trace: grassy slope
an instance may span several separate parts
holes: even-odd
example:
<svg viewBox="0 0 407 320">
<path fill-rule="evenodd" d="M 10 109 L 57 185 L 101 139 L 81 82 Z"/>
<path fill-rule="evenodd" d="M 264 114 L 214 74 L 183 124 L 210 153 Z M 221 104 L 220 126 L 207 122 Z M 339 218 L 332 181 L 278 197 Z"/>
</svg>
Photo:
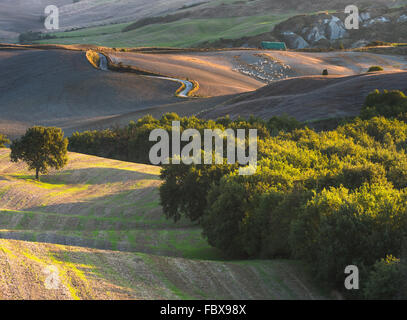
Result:
<svg viewBox="0 0 407 320">
<path fill-rule="evenodd" d="M 160 206 L 157 192 L 159 168 L 70 153 L 70 161 L 65 169 L 42 177 L 41 182 L 34 181 L 24 164 L 13 164 L 9 162 L 9 149 L 0 149 L 0 238 L 21 240 L 0 240 L 0 299 L 124 299 L 128 298 L 155 299 L 165 298 L 274 299 L 300 299 L 321 298 L 320 293 L 309 282 L 301 264 L 293 261 L 222 261 L 222 256 L 202 239 L 200 229 L 186 221 L 176 224 L 164 219 Z M 56 267 L 62 283 L 57 291 L 45 289 L 46 268 L 50 266 Z"/>
<path fill-rule="evenodd" d="M 53 242 L 62 244 L 88 246 L 104 249 L 118 249 L 168 255 L 172 256 L 217 258 L 217 252 L 211 248 L 201 236 L 201 230 L 188 222 L 183 221 L 177 224 L 166 220 L 161 210 L 157 187 L 160 183 L 158 167 L 148 166 L 104 159 L 76 154 L 70 154 L 70 162 L 64 170 L 41 177 L 41 182 L 35 181 L 23 164 L 10 164 L 7 150 L 3 148 L 0 152 L 0 236 L 24 240 Z"/>
<path fill-rule="evenodd" d="M 231 39 L 257 35 L 271 30 L 274 25 L 285 20 L 294 14 L 256 16 L 229 18 L 197 19 L 184 19 L 169 23 L 155 24 L 145 26 L 138 29 L 123 33 L 121 30 L 129 24 L 124 24 L 105 26 L 60 33 L 55 33 L 56 39 L 42 40 L 37 43 L 82 44 L 93 44 L 114 47 L 141 47 L 145 46 L 184 47 L 192 47 L 206 41 L 213 41 L 220 38 Z"/>
</svg>

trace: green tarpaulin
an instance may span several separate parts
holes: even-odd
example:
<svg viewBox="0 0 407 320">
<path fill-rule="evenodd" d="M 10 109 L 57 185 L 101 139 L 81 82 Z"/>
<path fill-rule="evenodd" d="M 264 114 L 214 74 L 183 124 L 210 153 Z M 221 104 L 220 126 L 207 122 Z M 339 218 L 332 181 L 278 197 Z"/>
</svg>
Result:
<svg viewBox="0 0 407 320">
<path fill-rule="evenodd" d="M 287 49 L 285 43 L 283 42 L 273 42 L 263 41 L 261 44 L 262 48 L 264 49 L 281 50 L 285 50 Z"/>
</svg>

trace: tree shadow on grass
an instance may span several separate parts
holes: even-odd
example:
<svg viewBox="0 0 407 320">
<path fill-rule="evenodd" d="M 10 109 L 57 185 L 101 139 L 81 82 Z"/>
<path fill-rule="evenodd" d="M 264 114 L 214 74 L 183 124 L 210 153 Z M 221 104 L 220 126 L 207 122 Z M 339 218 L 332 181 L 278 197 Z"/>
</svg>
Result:
<svg viewBox="0 0 407 320">
<path fill-rule="evenodd" d="M 82 168 L 80 169 L 55 171 L 45 175 L 41 175 L 39 181 L 35 180 L 35 175 L 20 175 L 18 174 L 10 175 L 14 178 L 30 182 L 41 184 L 48 184 L 58 186 L 81 184 L 95 185 L 97 184 L 116 183 L 143 180 L 154 180 L 159 179 L 159 175 L 152 173 L 116 168 Z"/>
</svg>

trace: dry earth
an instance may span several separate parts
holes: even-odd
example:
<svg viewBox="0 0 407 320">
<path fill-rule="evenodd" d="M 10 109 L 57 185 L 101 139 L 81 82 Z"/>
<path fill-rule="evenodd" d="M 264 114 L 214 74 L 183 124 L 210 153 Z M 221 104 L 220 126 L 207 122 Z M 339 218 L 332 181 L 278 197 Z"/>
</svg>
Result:
<svg viewBox="0 0 407 320">
<path fill-rule="evenodd" d="M 83 126 L 83 124 L 114 115 L 132 112 L 163 104 L 175 103 L 180 100 L 173 96 L 179 85 L 170 81 L 148 78 L 131 74 L 125 74 L 96 70 L 87 61 L 83 52 L 63 50 L 0 50 L 0 67 L 2 74 L 0 81 L 0 132 L 5 133 L 12 137 L 22 134 L 27 127 L 34 125 L 60 126 L 69 134 L 77 127 Z"/>
<path fill-rule="evenodd" d="M 375 89 L 405 89 L 403 73 L 398 72 L 407 69 L 406 56 L 376 54 L 365 52 L 304 53 L 257 50 L 184 51 L 165 53 L 122 52 L 107 51 L 115 62 L 121 62 L 148 71 L 172 77 L 195 80 L 199 83 L 199 89 L 195 94 L 201 98 L 181 99 L 173 96 L 179 85 L 171 81 L 156 79 L 128 73 L 106 72 L 94 69 L 85 59 L 84 46 L 5 47 L 0 47 L 0 66 L 2 73 L 0 80 L 0 132 L 12 138 L 19 136 L 29 127 L 35 125 L 58 126 L 68 135 L 77 130 L 99 129 L 124 124 L 148 114 L 158 117 L 167 112 L 176 112 L 182 115 L 199 115 L 211 118 L 227 114 L 232 116 L 253 114 L 264 118 L 284 112 L 304 121 L 334 116 L 355 115 L 368 92 Z M 370 65 L 382 65 L 388 73 L 370 75 L 362 75 Z M 326 67 L 331 77 L 317 77 Z M 303 106 L 312 112 L 303 113 Z M 311 80 L 303 75 L 315 75 Z M 269 83 L 269 87 L 261 88 Z"/>
<path fill-rule="evenodd" d="M 122 53 L 116 53 L 111 55 L 114 61 L 121 62 L 126 65 L 132 65 L 149 71 L 167 75 L 174 77 L 192 79 L 198 81 L 200 89 L 196 94 L 207 97 L 212 96 L 218 96 L 238 93 L 252 91 L 264 85 L 264 84 L 250 77 L 234 71 L 233 59 L 229 59 L 229 52 L 216 52 L 214 53 L 189 53 L 167 54 Z"/>
<path fill-rule="evenodd" d="M 214 118 L 229 115 L 233 118 L 240 116 L 247 117 L 252 114 L 266 119 L 273 116 L 286 114 L 302 121 L 313 121 L 339 117 L 354 116 L 358 115 L 366 97 L 369 93 L 376 89 L 401 90 L 407 92 L 407 72 L 390 72 L 368 73 L 350 76 L 316 76 L 298 77 L 281 81 L 275 82 L 254 92 L 240 95 L 220 104 L 209 110 L 199 115 L 205 118 Z"/>
<path fill-rule="evenodd" d="M 192 260 L 127 252 L 111 251 L 59 245 L 0 239 L 0 299 L 31 299 L 73 300 L 108 299 L 226 299 L 296 299 L 323 299 L 320 293 L 309 281 L 298 263 L 291 261 L 253 261 L 231 262 Z"/>
<path fill-rule="evenodd" d="M 353 75 L 366 72 L 371 65 L 380 65 L 387 71 L 394 71 L 407 70 L 407 58 L 404 56 L 376 54 L 361 52 L 347 52 L 306 53 L 287 51 L 255 50 L 232 50 L 227 50 L 203 52 L 185 52 L 169 54 L 126 52 L 112 53 L 112 58 L 117 62 L 121 62 L 125 65 L 131 65 L 148 71 L 160 73 L 176 77 L 194 79 L 201 85 L 197 95 L 206 96 L 217 96 L 245 92 L 255 90 L 267 83 L 292 77 L 314 75 L 322 75 L 322 70 L 328 69 L 330 75 Z"/>
</svg>

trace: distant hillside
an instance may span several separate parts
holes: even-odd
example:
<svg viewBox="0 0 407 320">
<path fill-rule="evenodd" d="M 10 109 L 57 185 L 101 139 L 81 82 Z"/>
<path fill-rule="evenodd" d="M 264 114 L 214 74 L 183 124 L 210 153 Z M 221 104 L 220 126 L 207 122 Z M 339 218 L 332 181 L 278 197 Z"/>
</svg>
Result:
<svg viewBox="0 0 407 320">
<path fill-rule="evenodd" d="M 252 93 L 247 93 L 233 98 L 199 115 L 205 118 L 213 118 L 228 115 L 233 119 L 239 116 L 246 117 L 253 115 L 267 119 L 273 116 L 286 114 L 302 121 L 311 121 L 352 116 L 357 116 L 367 95 L 375 89 L 407 90 L 407 72 L 363 74 L 345 77 L 329 76 L 313 76 L 301 77 L 275 82 Z"/>
<path fill-rule="evenodd" d="M 62 43 L 66 44 L 81 43 L 87 43 L 115 47 L 162 46 L 170 47 L 193 47 L 214 46 L 218 47 L 243 46 L 258 47 L 263 38 L 270 41 L 281 37 L 270 34 L 274 26 L 294 16 L 301 14 L 315 14 L 322 11 L 343 11 L 348 2 L 344 0 L 309 0 L 303 1 L 289 0 L 285 1 L 253 0 L 233 0 L 221 1 L 217 0 L 203 1 L 147 1 L 143 0 L 106 2 L 102 5 L 94 0 L 83 0 L 77 3 L 61 7 L 62 27 L 61 32 L 29 35 L 24 37 L 27 41 L 40 41 L 44 43 Z M 370 8 L 387 8 L 387 5 L 398 6 L 406 1 L 394 1 L 389 4 L 387 0 L 356 0 L 352 3 L 358 5 L 361 9 Z M 229 41 L 242 39 L 242 41 L 232 42 Z M 262 39 L 256 38 L 262 34 Z"/>
</svg>

